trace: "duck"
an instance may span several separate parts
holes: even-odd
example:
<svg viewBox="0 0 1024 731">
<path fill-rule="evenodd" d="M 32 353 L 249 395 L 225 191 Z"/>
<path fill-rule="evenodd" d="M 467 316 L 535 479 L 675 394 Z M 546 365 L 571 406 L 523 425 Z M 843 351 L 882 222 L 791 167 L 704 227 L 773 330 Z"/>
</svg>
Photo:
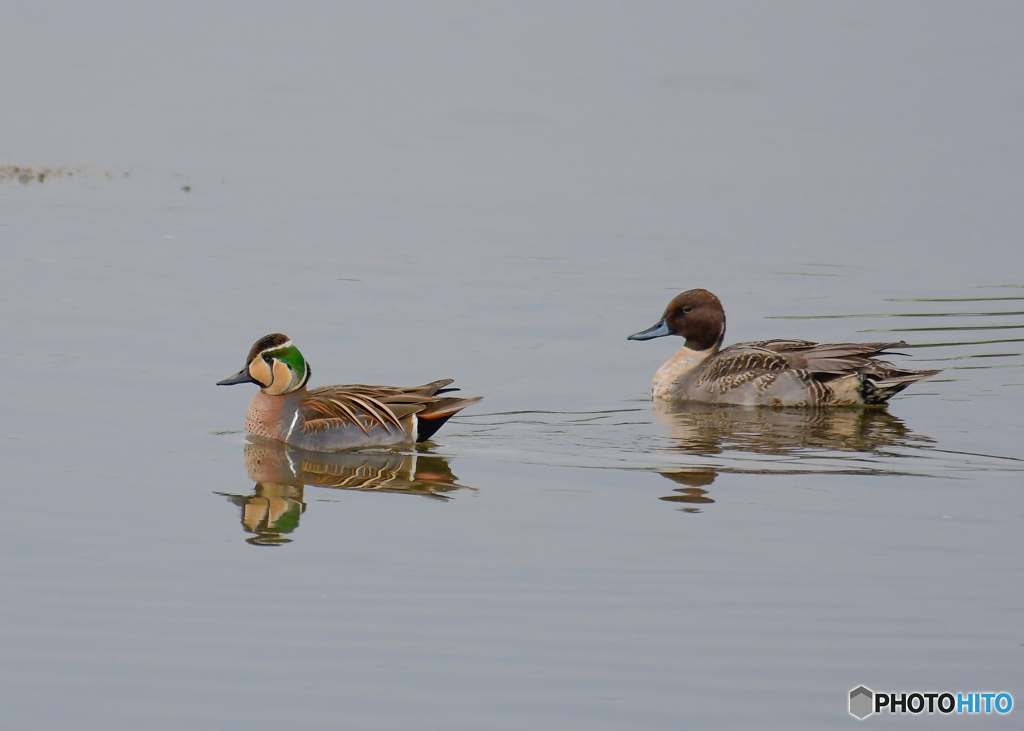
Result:
<svg viewBox="0 0 1024 731">
<path fill-rule="evenodd" d="M 668 304 L 661 319 L 650 328 L 628 336 L 629 340 L 643 341 L 673 335 L 686 338 L 683 347 L 656 372 L 652 384 L 652 399 L 661 403 L 698 402 L 750 406 L 791 407 L 880 406 L 916 381 L 936 375 L 938 370 L 905 370 L 878 358 L 894 348 L 906 346 L 906 342 L 836 343 L 825 344 L 800 340 L 781 339 L 745 342 L 722 347 L 726 330 L 725 311 L 719 298 L 706 289 L 692 289 L 676 296 Z"/>
<path fill-rule="evenodd" d="M 218 386 L 252 383 L 261 387 L 249 405 L 245 424 L 247 431 L 254 436 L 274 440 L 313 452 L 331 452 L 370 448 L 408 448 L 430 439 L 447 420 L 463 409 L 480 401 L 482 397 L 459 398 L 443 395 L 459 389 L 449 387 L 453 379 L 444 379 L 413 387 L 361 385 L 334 385 L 307 389 L 311 368 L 289 337 L 281 333 L 273 333 L 258 339 L 249 351 L 244 368 L 234 375 L 217 382 Z"/>
</svg>

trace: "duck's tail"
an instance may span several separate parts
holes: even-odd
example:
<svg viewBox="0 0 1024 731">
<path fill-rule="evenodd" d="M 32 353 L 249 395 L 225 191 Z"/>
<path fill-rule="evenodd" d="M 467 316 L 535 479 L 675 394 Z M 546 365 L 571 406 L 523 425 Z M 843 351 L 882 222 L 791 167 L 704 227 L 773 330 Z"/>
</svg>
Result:
<svg viewBox="0 0 1024 731">
<path fill-rule="evenodd" d="M 887 363 L 873 360 L 871 369 L 864 369 L 860 374 L 862 395 L 865 404 L 876 405 L 885 403 L 898 393 L 917 381 L 933 376 L 941 372 L 940 370 L 930 370 L 914 371 L 898 369 Z"/>
<path fill-rule="evenodd" d="M 465 398 L 447 397 L 437 399 L 427 404 L 425 409 L 417 413 L 417 431 L 416 442 L 422 442 L 427 440 L 435 433 L 454 415 L 463 409 L 480 401 L 484 397 L 473 397 Z M 458 389 L 446 389 L 437 393 L 452 391 Z"/>
</svg>

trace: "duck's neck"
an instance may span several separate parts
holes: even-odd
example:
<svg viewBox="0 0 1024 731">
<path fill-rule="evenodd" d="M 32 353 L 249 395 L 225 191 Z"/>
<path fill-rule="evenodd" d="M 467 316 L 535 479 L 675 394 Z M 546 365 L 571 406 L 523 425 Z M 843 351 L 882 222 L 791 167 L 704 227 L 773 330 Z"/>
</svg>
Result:
<svg viewBox="0 0 1024 731">
<path fill-rule="evenodd" d="M 705 350 L 695 350 L 684 346 L 657 371 L 654 377 L 652 387 L 652 395 L 654 400 L 673 400 L 672 394 L 675 389 L 686 377 L 697 369 L 705 361 L 719 351 L 720 342 L 712 347 Z"/>
<path fill-rule="evenodd" d="M 255 394 L 250 404 L 246 420 L 246 427 L 249 432 L 255 435 L 283 441 L 292 427 L 299 406 L 306 393 L 306 387 L 302 386 L 294 391 L 281 395 L 272 395 L 260 390 Z"/>
</svg>

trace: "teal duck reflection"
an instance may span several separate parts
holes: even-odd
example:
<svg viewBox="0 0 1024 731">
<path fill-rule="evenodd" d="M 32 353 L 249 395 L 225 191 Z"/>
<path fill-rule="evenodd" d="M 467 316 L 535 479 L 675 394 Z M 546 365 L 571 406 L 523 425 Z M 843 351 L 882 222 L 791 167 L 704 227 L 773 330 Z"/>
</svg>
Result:
<svg viewBox="0 0 1024 731">
<path fill-rule="evenodd" d="M 301 514 L 306 510 L 306 504 L 303 499 L 303 486 L 263 482 L 256 484 L 254 493 L 248 496 L 219 493 L 241 509 L 241 522 L 244 530 L 253 535 L 246 541 L 253 545 L 280 545 L 292 541 L 287 536 L 297 528 Z"/>
<path fill-rule="evenodd" d="M 246 541 L 254 545 L 280 545 L 292 541 L 288 536 L 298 528 L 300 518 L 306 509 L 304 490 L 307 485 L 320 488 L 416 495 L 447 502 L 451 492 L 462 488 L 445 459 L 436 455 L 420 453 L 326 453 L 301 450 L 276 441 L 252 438 L 243 451 L 248 477 L 255 482 L 254 492 L 248 496 L 217 492 L 240 508 L 242 529 L 253 535 Z"/>
</svg>

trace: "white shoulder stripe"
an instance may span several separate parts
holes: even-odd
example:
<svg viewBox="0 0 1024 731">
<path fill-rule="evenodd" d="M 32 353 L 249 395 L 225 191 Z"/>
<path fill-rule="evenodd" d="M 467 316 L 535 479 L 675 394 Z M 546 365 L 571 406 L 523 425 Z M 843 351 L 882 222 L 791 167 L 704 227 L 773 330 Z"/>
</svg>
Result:
<svg viewBox="0 0 1024 731">
<path fill-rule="evenodd" d="M 292 434 L 297 423 L 299 418 L 299 409 L 296 409 L 295 413 L 291 422 L 289 429 L 285 438 L 285 442 L 288 442 L 291 438 Z"/>
</svg>

